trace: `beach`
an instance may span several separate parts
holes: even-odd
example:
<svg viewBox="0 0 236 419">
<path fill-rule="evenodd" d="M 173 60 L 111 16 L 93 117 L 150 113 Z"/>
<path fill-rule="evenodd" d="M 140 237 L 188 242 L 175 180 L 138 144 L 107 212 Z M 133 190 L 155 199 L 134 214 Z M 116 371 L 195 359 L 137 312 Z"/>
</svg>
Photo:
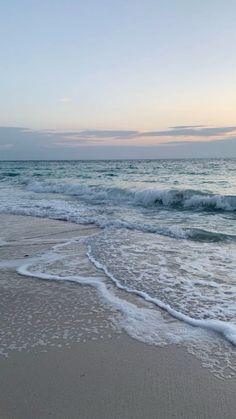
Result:
<svg viewBox="0 0 236 419">
<path fill-rule="evenodd" d="M 235 81 L 236 1 L 89 1 L 13 1 L 0 2 L 0 27 L 2 32 L 0 118 L 0 419 L 236 419 L 236 152 Z"/>
<path fill-rule="evenodd" d="M 1 215 L 0 279 L 2 312 L 0 369 L 1 367 L 0 417 L 4 419 L 13 418 L 105 418 L 141 418 L 221 418 L 225 416 L 230 419 L 235 417 L 235 402 L 236 380 L 217 377 L 183 347 L 173 344 L 162 347 L 143 343 L 128 336 L 119 320 L 120 313 L 103 299 L 96 288 L 71 282 L 44 280 L 18 274 L 16 269 L 26 263 L 33 263 L 35 257 L 66 241 L 76 238 L 95 234 L 97 227 L 90 225 L 78 225 L 62 221 L 11 215 Z M 92 266 L 89 272 L 90 278 L 95 276 Z M 84 275 L 89 266 L 81 265 Z"/>
</svg>

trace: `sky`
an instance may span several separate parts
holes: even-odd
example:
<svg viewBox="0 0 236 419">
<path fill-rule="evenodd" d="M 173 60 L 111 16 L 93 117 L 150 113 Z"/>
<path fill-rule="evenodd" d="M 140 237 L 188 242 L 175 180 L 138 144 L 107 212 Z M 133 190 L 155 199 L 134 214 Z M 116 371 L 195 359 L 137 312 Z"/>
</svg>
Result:
<svg viewBox="0 0 236 419">
<path fill-rule="evenodd" d="M 236 0 L 115 0 L 45 0 L 0 0 L 0 159 L 42 159 L 153 158 L 209 157 L 236 157 Z"/>
</svg>

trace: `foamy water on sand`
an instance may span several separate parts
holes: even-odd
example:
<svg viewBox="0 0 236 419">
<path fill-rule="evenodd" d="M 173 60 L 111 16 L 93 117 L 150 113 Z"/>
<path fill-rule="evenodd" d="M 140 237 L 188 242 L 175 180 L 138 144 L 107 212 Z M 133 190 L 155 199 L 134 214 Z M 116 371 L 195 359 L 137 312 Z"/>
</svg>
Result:
<svg viewBox="0 0 236 419">
<path fill-rule="evenodd" d="M 90 276 L 83 274 L 79 242 L 70 240 L 27 264 L 23 264 L 17 268 L 21 274 L 49 280 L 70 281 L 94 287 L 102 297 L 105 303 L 117 310 L 120 326 L 133 337 L 153 345 L 163 345 L 175 343 L 185 346 L 213 370 L 224 376 L 234 376 L 236 337 L 236 182 L 236 160 L 202 160 L 99 162 L 1 162 L 0 212 L 64 220 L 80 224 L 93 223 L 101 228 L 95 235 L 84 239 L 86 263 L 91 264 L 96 268 L 96 274 Z M 4 247 L 4 236 L 0 243 Z"/>
</svg>

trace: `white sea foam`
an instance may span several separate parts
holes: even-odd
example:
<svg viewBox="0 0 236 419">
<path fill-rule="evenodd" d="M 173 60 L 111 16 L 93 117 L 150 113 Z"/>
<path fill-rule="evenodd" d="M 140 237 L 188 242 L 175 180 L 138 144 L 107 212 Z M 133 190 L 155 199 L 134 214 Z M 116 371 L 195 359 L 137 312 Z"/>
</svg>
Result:
<svg viewBox="0 0 236 419">
<path fill-rule="evenodd" d="M 173 343 L 182 344 L 204 362 L 204 364 L 223 376 L 226 363 L 230 364 L 231 348 L 225 345 L 236 344 L 235 328 L 223 321 L 211 321 L 197 320 L 178 312 L 163 302 L 153 298 L 147 294 L 122 285 L 111 274 L 104 265 L 94 259 L 89 249 L 87 263 L 82 255 L 78 246 L 87 239 L 72 239 L 65 243 L 54 246 L 52 251 L 41 255 L 38 259 L 18 267 L 17 271 L 22 275 L 46 280 L 59 281 L 68 281 L 91 286 L 98 291 L 104 302 L 121 314 L 115 321 L 120 326 L 132 337 L 143 342 L 155 345 L 162 346 Z M 213 347 L 217 354 L 221 353 L 220 345 L 228 353 L 227 357 L 221 356 L 221 367 L 212 354 Z M 131 294 L 142 298 L 136 302 L 128 299 Z M 89 259 L 98 269 L 95 273 L 89 267 Z M 105 278 L 110 278 L 115 287 L 111 286 Z M 115 291 L 119 289 L 126 292 L 122 295 Z M 85 276 L 83 268 L 84 262 L 87 267 Z M 224 344 L 224 339 L 220 339 L 220 335 L 226 339 Z M 164 309 L 163 313 L 157 309 Z M 150 307 L 146 303 L 151 303 Z"/>
<path fill-rule="evenodd" d="M 142 298 L 146 301 L 155 305 L 169 313 L 173 317 L 188 324 L 189 326 L 198 327 L 212 331 L 222 335 L 230 342 L 234 345 L 236 345 L 236 326 L 229 322 L 217 320 L 208 320 L 196 319 L 189 316 L 174 309 L 168 304 L 156 298 L 151 297 L 148 293 L 126 286 L 120 283 L 107 268 L 107 267 L 93 257 L 91 253 L 91 248 L 89 245 L 87 254 L 90 260 L 98 269 L 103 270 L 108 277 L 112 279 L 116 287 L 129 293 L 134 294 Z M 43 279 L 64 281 L 67 280 L 93 286 L 103 295 L 103 297 L 118 309 L 124 311 L 123 307 L 124 301 L 114 295 L 107 289 L 106 285 L 101 278 L 75 276 L 75 275 L 66 276 L 49 274 L 38 271 L 30 271 L 30 267 L 35 260 L 35 257 L 33 260 L 22 266 L 17 269 L 20 274 L 28 276 L 31 276 Z M 41 259 L 44 263 L 48 261 L 53 262 L 60 258 L 56 253 L 48 253 L 46 259 L 44 255 Z M 65 242 L 54 246 L 54 251 L 65 247 L 65 246 Z M 134 310 L 134 305 L 125 301 L 128 308 L 132 307 Z M 66 245 L 71 243 L 74 241 L 70 240 Z"/>
<path fill-rule="evenodd" d="M 33 277 L 45 280 L 66 281 L 74 282 L 83 285 L 90 285 L 97 289 L 105 301 L 112 305 L 116 309 L 125 314 L 127 322 L 125 328 L 130 331 L 131 335 L 141 338 L 145 341 L 147 340 L 151 343 L 157 343 L 157 341 L 153 341 L 153 333 L 157 337 L 155 327 L 157 321 L 162 322 L 163 318 L 159 312 L 154 312 L 149 309 L 136 307 L 136 305 L 114 295 L 107 287 L 102 278 L 75 276 L 71 275 L 69 276 L 55 275 L 48 273 L 44 273 L 36 270 L 30 271 L 31 262 L 17 268 L 18 273 L 25 276 Z M 117 288 L 136 295 L 168 312 L 172 316 L 178 320 L 185 322 L 189 326 L 197 327 L 209 330 L 223 335 L 232 344 L 236 345 L 236 329 L 234 326 L 221 321 L 213 321 L 197 320 L 178 312 L 170 307 L 170 306 L 155 298 L 150 297 L 148 294 L 123 286 L 107 271 L 107 269 L 98 262 L 88 253 L 90 259 L 98 268 L 103 270 L 112 280 L 115 284 Z M 181 336 L 176 334 L 172 327 L 172 338 L 175 343 L 180 342 L 187 338 L 193 331 L 180 325 L 180 329 L 185 333 Z M 160 336 L 159 343 L 164 345 L 163 336 Z M 170 339 L 171 332 L 166 333 Z M 51 254 L 49 259 L 52 260 Z M 147 323 L 149 326 L 147 330 Z M 160 326 L 159 323 L 158 331 Z"/>
<path fill-rule="evenodd" d="M 234 320 L 236 313 L 234 299 L 236 294 L 235 279 L 235 271 L 236 267 L 234 253 L 234 243 L 223 247 L 219 244 L 191 242 L 185 240 L 177 241 L 167 237 L 132 231 L 113 229 L 102 233 L 90 243 L 92 256 L 106 267 L 108 271 L 124 285 L 136 290 L 145 292 L 153 297 L 157 297 L 179 311 L 196 318 L 208 318 L 224 320 Z"/>
<path fill-rule="evenodd" d="M 36 270 L 30 271 L 30 264 L 26 264 L 17 269 L 19 274 L 26 276 L 33 277 L 45 280 L 66 281 L 74 282 L 83 285 L 88 285 L 96 288 L 104 301 L 123 315 L 119 322 L 129 335 L 138 340 L 148 343 L 162 346 L 171 343 L 180 343 L 195 337 L 199 340 L 199 331 L 190 327 L 191 326 L 175 323 L 169 323 L 165 321 L 161 313 L 145 307 L 138 307 L 134 304 L 124 299 L 117 297 L 106 284 L 103 278 L 95 277 L 85 277 L 77 275 L 75 276 L 71 275 L 69 276 L 55 275 L 48 273 L 44 273 Z"/>
<path fill-rule="evenodd" d="M 102 269 L 112 280 L 115 284 L 117 288 L 121 289 L 129 293 L 134 294 L 155 305 L 169 313 L 172 316 L 178 320 L 183 321 L 191 326 L 195 327 L 199 327 L 205 329 L 218 333 L 224 336 L 231 343 L 236 346 L 236 326 L 228 322 L 217 320 L 201 320 L 193 318 L 175 310 L 170 305 L 165 303 L 157 298 L 151 297 L 148 293 L 131 288 L 121 284 L 108 270 L 106 266 L 102 264 L 94 258 L 91 254 L 91 249 L 89 246 L 88 256 L 93 263 L 98 267 L 96 268 Z"/>
<path fill-rule="evenodd" d="M 17 259 L 1 260 L 0 263 L 0 269 L 9 268 L 15 268 L 19 267 L 24 263 L 25 259 L 21 258 L 22 259 Z M 32 263 L 38 260 L 38 258 L 31 257 L 33 258 L 27 258 L 28 262 Z"/>
</svg>

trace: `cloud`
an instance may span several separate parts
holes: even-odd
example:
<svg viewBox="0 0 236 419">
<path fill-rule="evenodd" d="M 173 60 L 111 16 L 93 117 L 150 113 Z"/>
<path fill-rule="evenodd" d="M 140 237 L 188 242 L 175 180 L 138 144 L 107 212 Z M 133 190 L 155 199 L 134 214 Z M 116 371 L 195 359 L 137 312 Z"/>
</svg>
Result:
<svg viewBox="0 0 236 419">
<path fill-rule="evenodd" d="M 74 131 L 69 130 L 67 131 L 47 130 L 43 131 L 47 133 L 64 137 L 69 136 L 79 136 L 85 138 L 126 138 L 140 135 L 140 131 L 126 130 L 103 130 L 90 129 L 86 130 L 72 130 Z"/>
<path fill-rule="evenodd" d="M 69 131 L 48 131 L 48 133 L 67 139 L 79 141 L 85 140 L 90 141 L 99 140 L 110 140 L 112 141 L 117 139 L 122 140 L 131 140 L 136 139 L 154 138 L 156 137 L 168 140 L 168 137 L 174 137 L 178 140 L 178 137 L 203 137 L 208 138 L 222 136 L 236 132 L 236 126 L 218 127 L 211 127 L 198 125 L 194 126 L 194 125 L 185 126 L 181 125 L 181 126 L 172 127 L 167 130 L 152 131 L 148 131 L 122 130 L 105 130 L 93 129 Z"/>
<path fill-rule="evenodd" d="M 13 145 L 15 144 L 8 144 L 10 143 L 6 144 L 0 144 L 0 150 L 5 150 L 10 149 L 15 146 Z"/>
<path fill-rule="evenodd" d="M 137 131 L 127 130 L 85 130 L 79 132 L 80 136 L 86 137 L 103 138 L 128 138 L 138 136 L 141 134 Z"/>
<path fill-rule="evenodd" d="M 6 148 L 10 148 L 9 145 L 10 143 L 12 148 L 11 152 L 16 153 L 21 153 L 19 154 L 25 153 L 26 157 L 29 154 L 34 154 L 36 155 L 38 151 L 51 145 L 52 138 L 48 138 L 50 136 L 42 131 L 38 131 L 30 129 L 23 127 L 0 127 L 0 145 L 2 149 L 3 145 Z"/>
<path fill-rule="evenodd" d="M 160 136 L 164 137 L 165 136 L 176 136 L 174 137 L 183 136 L 187 136 L 208 137 L 222 135 L 228 133 L 234 132 L 236 130 L 236 126 L 224 127 L 200 127 L 200 129 L 197 125 L 195 128 L 190 126 L 178 126 L 172 128 L 168 130 L 160 131 L 149 131 L 142 134 L 145 136 L 160 137 Z"/>
<path fill-rule="evenodd" d="M 171 127 L 169 128 L 173 129 L 178 129 L 193 128 L 202 128 L 206 126 L 204 125 L 180 125 Z"/>
<path fill-rule="evenodd" d="M 236 157 L 236 133 L 232 135 L 227 135 L 235 130 L 234 127 L 211 128 L 215 132 L 222 132 L 221 137 L 217 136 L 212 136 L 212 130 L 208 137 L 198 136 L 194 136 L 194 140 L 189 140 L 188 136 L 174 136 L 163 137 L 163 141 L 159 141 L 150 135 L 150 141 L 144 132 L 129 130 L 97 130 L 93 129 L 85 130 L 66 130 L 62 131 L 50 130 L 34 130 L 23 127 L 0 127 L 0 160 L 55 159 L 88 159 L 107 158 L 111 159 L 126 158 L 140 158 L 209 157 Z M 190 128 L 178 128 L 177 130 L 187 130 Z"/>
<path fill-rule="evenodd" d="M 62 103 L 67 103 L 72 102 L 72 98 L 70 97 L 63 97 L 58 100 Z"/>
</svg>

